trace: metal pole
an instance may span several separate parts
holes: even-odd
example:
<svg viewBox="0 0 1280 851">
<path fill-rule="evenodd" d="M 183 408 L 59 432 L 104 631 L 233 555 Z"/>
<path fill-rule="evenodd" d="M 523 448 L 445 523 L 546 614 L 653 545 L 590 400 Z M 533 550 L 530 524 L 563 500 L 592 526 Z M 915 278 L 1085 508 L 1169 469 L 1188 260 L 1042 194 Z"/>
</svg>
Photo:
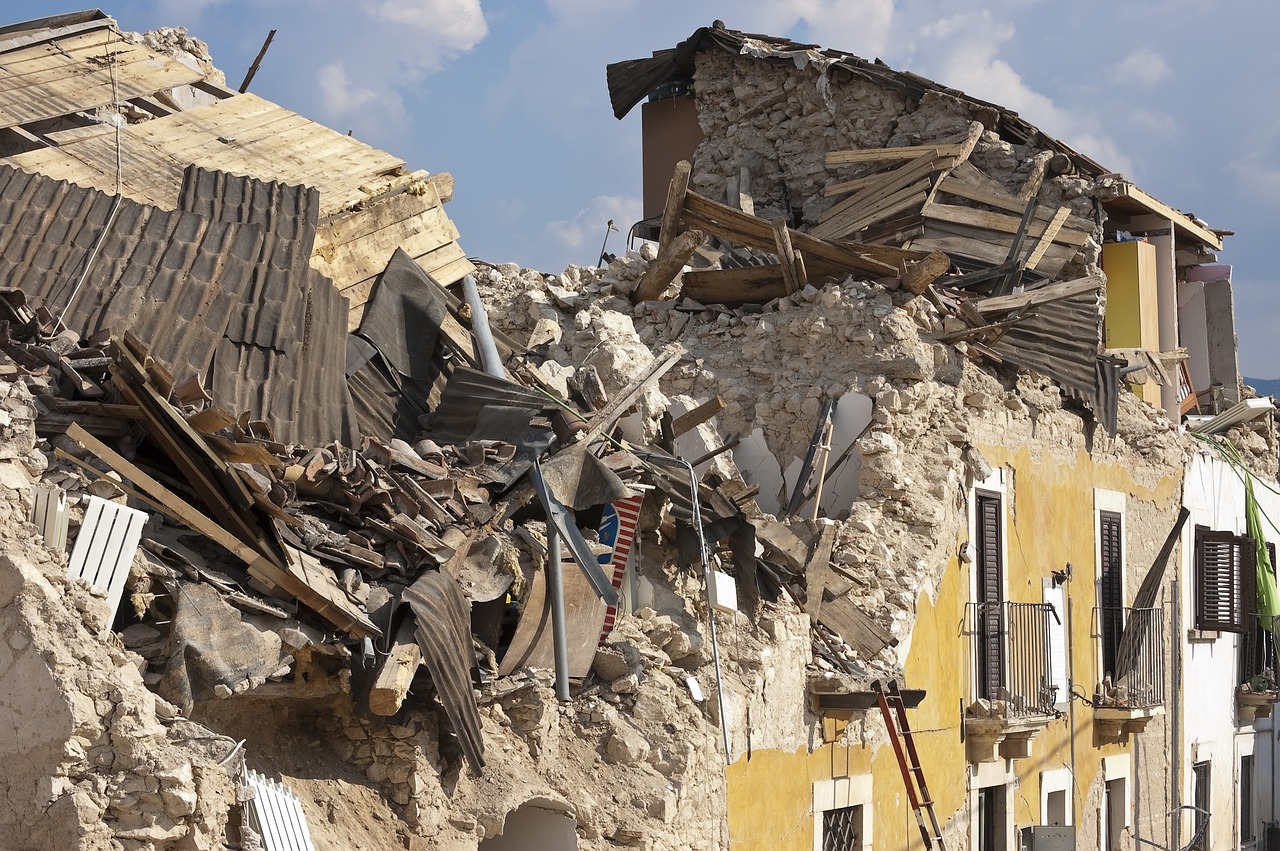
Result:
<svg viewBox="0 0 1280 851">
<path fill-rule="evenodd" d="M 570 701 L 566 623 L 562 576 L 562 557 L 559 533 L 553 524 L 547 523 L 548 553 L 547 572 L 547 582 L 551 605 L 555 673 L 557 697 L 562 702 Z"/>
<path fill-rule="evenodd" d="M 1181 725 L 1181 691 L 1180 684 L 1182 669 L 1181 595 L 1179 582 L 1175 577 L 1170 584 L 1170 594 L 1173 602 L 1172 609 L 1172 671 L 1170 675 L 1171 689 L 1171 734 L 1172 742 L 1171 753 L 1172 761 L 1171 770 L 1172 776 L 1171 789 L 1173 809 L 1171 811 L 1172 823 L 1171 827 L 1172 847 L 1179 847 L 1181 843 L 1181 794 L 1180 779 L 1182 756 Z"/>
<path fill-rule="evenodd" d="M 505 379 L 507 375 L 490 329 L 485 308 L 479 294 L 476 279 L 471 275 L 466 275 L 463 280 L 464 297 L 471 311 L 471 332 L 483 371 L 494 377 Z"/>
<path fill-rule="evenodd" d="M 698 539 L 700 556 L 703 570 L 704 589 L 710 600 L 711 571 L 708 552 L 703 529 L 697 478 L 692 465 L 684 458 L 677 458 L 629 449 L 631 453 L 650 461 L 664 464 L 684 467 L 688 473 L 691 490 L 692 522 Z M 725 762 L 726 766 L 731 765 L 731 757 L 725 709 L 723 683 L 714 609 L 708 604 L 708 617 L 709 635 L 712 645 L 714 665 L 717 685 L 717 700 Z"/>
</svg>

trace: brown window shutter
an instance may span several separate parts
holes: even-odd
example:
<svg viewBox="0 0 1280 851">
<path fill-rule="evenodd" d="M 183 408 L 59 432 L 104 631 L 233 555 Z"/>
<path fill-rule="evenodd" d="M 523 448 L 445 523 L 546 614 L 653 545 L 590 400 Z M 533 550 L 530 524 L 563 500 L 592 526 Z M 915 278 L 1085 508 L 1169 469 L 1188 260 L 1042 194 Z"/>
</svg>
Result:
<svg viewBox="0 0 1280 851">
<path fill-rule="evenodd" d="M 1195 552 L 1196 584 L 1196 625 L 1198 629 L 1243 632 L 1244 613 L 1242 603 L 1242 557 L 1244 548 L 1239 545 L 1239 539 L 1233 533 L 1213 531 L 1199 525 L 1196 529 Z"/>
<path fill-rule="evenodd" d="M 1101 561 L 1098 594 L 1104 673 L 1115 674 L 1116 658 L 1124 626 L 1123 597 L 1123 548 L 1121 515 L 1115 512 L 1101 511 L 1099 515 L 1099 545 Z"/>
<path fill-rule="evenodd" d="M 1002 523 L 1002 503 L 1000 497 L 980 494 L 977 498 L 978 519 L 977 542 L 978 597 L 980 604 L 978 622 L 979 633 L 978 678 L 981 696 L 993 699 L 1004 685 L 1003 568 L 1001 553 Z"/>
</svg>

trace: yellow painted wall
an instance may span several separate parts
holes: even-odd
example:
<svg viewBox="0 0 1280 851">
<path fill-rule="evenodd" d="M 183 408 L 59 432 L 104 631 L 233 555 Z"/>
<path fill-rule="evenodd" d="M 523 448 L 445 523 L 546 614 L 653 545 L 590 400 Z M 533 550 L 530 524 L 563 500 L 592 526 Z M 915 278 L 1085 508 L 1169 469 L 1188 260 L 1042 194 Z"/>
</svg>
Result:
<svg viewBox="0 0 1280 851">
<path fill-rule="evenodd" d="M 1107 348 L 1136 348 L 1160 351 L 1157 293 L 1156 249 L 1153 244 L 1131 241 L 1104 244 L 1101 263 L 1107 279 L 1106 292 L 1107 302 L 1104 326 L 1104 340 Z M 1152 378 L 1133 390 L 1152 405 L 1160 405 L 1160 389 Z"/>
<path fill-rule="evenodd" d="M 1176 513 L 1180 471 L 1173 471 L 1152 487 L 1140 487 L 1122 465 L 1096 465 L 1084 450 L 1070 458 L 1038 459 L 1026 445 L 1017 448 L 980 446 L 989 462 L 1010 472 L 1005 519 L 1008 599 L 1015 602 L 1042 602 L 1042 579 L 1071 561 L 1073 568 L 1067 591 L 1071 609 L 1070 640 L 1077 689 L 1091 694 L 1096 647 L 1091 614 L 1095 604 L 1094 487 L 1124 492 L 1129 500 L 1149 502 Z M 811 849 L 813 845 L 813 782 L 871 772 L 874 792 L 874 845 L 877 851 L 903 851 L 922 847 L 918 829 L 907 805 L 904 785 L 891 748 L 827 744 L 811 752 L 756 751 L 728 768 L 728 819 L 733 849 Z M 943 823 L 966 806 L 967 758 L 961 732 L 963 707 L 970 701 L 971 644 L 964 630 L 964 610 L 970 596 L 970 568 L 952 557 L 937 591 L 937 603 L 922 593 L 905 670 L 907 687 L 927 689 L 925 701 L 908 713 L 939 818 Z M 1076 731 L 1074 775 L 1079 788 L 1086 791 L 1101 774 L 1103 757 L 1129 751 L 1131 744 L 1095 744 L 1092 710 L 1077 701 L 1072 714 L 1053 721 L 1034 738 L 1031 757 L 1014 762 L 1019 784 L 1010 801 L 1015 826 L 1041 822 L 1039 772 L 1071 765 L 1071 725 Z M 850 724 L 881 724 L 874 710 L 863 720 L 856 715 Z M 1082 820 L 1080 795 L 1075 795 L 1074 823 Z"/>
</svg>

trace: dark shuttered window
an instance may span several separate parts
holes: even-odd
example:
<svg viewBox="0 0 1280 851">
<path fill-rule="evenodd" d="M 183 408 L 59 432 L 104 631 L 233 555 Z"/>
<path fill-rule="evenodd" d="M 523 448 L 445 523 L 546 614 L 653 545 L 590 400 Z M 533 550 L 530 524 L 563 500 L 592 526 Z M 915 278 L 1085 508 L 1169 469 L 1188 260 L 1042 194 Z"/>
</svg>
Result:
<svg viewBox="0 0 1280 851">
<path fill-rule="evenodd" d="M 1251 540 L 1226 532 L 1213 531 L 1197 525 L 1195 545 L 1196 591 L 1196 625 L 1198 629 L 1243 632 L 1246 626 L 1245 583 L 1251 588 L 1254 584 L 1245 577 L 1245 570 L 1253 570 L 1254 560 Z"/>
<path fill-rule="evenodd" d="M 1115 675 L 1116 658 L 1124 625 L 1122 586 L 1123 580 L 1123 548 L 1121 515 L 1115 512 L 1099 511 L 1099 545 L 1101 561 L 1098 591 L 1104 674 Z"/>
<path fill-rule="evenodd" d="M 982 698 L 997 698 L 1004 685 L 1003 596 L 1003 568 L 1001 550 L 1002 524 L 1002 505 L 1000 497 L 978 494 L 977 499 L 978 528 L 976 553 L 979 639 L 978 660 L 978 682 Z"/>
</svg>

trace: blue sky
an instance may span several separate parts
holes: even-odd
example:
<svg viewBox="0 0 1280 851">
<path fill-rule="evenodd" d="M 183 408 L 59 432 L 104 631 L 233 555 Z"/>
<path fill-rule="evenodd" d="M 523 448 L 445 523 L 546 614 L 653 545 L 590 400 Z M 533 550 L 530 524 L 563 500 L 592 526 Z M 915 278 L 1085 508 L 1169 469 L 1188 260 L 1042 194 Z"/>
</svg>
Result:
<svg viewBox="0 0 1280 851">
<path fill-rule="evenodd" d="M 129 30 L 181 25 L 210 44 L 214 60 L 236 87 L 269 29 L 279 32 L 252 86 L 254 92 L 403 157 L 411 167 L 453 173 L 457 190 L 448 208 L 468 253 L 496 263 L 511 260 L 548 272 L 595 261 L 608 218 L 627 226 L 640 214 L 640 111 L 620 122 L 612 117 L 605 85 L 604 65 L 670 47 L 718 17 L 736 29 L 784 35 L 882 60 L 1011 108 L 1171 205 L 1195 213 L 1214 227 L 1235 230 L 1220 260 L 1233 264 L 1242 372 L 1260 378 L 1280 377 L 1280 275 L 1270 249 L 1280 227 L 1280 58 L 1270 41 L 1280 29 L 1280 5 L 1271 0 L 1211 4 L 1198 0 L 1153 0 L 1140 4 L 1035 0 L 739 0 L 730 4 L 667 0 L 182 0 L 126 0 L 103 8 Z M 14 21 L 71 10 L 30 0 L 9 0 L 6 17 Z"/>
</svg>

